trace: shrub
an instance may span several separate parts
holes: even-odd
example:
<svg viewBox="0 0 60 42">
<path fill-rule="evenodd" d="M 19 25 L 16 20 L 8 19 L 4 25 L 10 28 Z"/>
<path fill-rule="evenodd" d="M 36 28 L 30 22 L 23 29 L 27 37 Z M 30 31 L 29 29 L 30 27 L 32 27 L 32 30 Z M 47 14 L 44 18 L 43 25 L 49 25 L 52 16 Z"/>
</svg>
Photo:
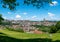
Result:
<svg viewBox="0 0 60 42">
<path fill-rule="evenodd" d="M 7 27 L 5 28 L 11 31 L 23 32 L 24 32 L 23 29 L 20 28 L 16 29 Z"/>
<path fill-rule="evenodd" d="M 57 33 L 60 33 L 60 30 L 58 30 Z"/>
<path fill-rule="evenodd" d="M 50 33 L 56 33 L 57 32 L 57 28 L 53 25 L 51 26 L 50 27 Z"/>
</svg>

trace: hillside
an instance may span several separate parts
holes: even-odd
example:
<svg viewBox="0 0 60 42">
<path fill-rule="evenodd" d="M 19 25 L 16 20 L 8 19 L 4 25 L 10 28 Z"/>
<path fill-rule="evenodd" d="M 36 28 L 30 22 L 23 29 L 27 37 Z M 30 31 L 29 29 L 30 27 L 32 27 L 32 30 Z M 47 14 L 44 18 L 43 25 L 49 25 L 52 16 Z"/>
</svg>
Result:
<svg viewBox="0 0 60 42">
<path fill-rule="evenodd" d="M 59 33 L 55 34 L 51 34 L 53 35 L 51 37 L 50 34 L 35 34 L 23 33 L 12 31 L 4 30 L 0 30 L 0 41 L 5 42 L 21 42 L 19 41 L 24 42 L 33 42 L 31 41 L 36 42 L 48 42 L 46 41 L 51 42 L 53 42 L 51 41 L 58 42 L 56 41 L 60 42 L 59 39 L 60 41 L 60 34 Z"/>
</svg>

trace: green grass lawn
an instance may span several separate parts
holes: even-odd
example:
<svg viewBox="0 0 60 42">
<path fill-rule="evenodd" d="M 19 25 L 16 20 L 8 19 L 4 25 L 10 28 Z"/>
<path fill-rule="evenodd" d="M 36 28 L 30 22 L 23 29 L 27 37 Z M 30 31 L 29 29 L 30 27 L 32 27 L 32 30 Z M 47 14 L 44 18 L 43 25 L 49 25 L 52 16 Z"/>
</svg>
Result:
<svg viewBox="0 0 60 42">
<path fill-rule="evenodd" d="M 52 34 L 51 38 L 49 35 L 51 34 L 45 34 L 47 33 L 43 34 L 36 34 L 24 33 L 12 31 L 6 30 L 0 30 L 0 41 L 5 42 L 21 42 L 19 41 L 24 42 L 33 42 L 31 41 L 36 42 L 48 42 L 46 41 L 51 42 L 53 41 L 58 42 L 56 41 L 60 42 L 60 33 L 58 33 Z"/>
</svg>

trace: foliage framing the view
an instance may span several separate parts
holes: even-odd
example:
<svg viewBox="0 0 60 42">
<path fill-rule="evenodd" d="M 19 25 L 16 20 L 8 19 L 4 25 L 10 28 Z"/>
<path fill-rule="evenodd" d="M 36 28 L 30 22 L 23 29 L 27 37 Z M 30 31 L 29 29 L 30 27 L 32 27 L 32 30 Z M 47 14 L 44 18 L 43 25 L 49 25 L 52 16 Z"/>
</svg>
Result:
<svg viewBox="0 0 60 42">
<path fill-rule="evenodd" d="M 17 5 L 18 6 L 19 6 L 19 2 L 18 4 L 17 0 L 2 0 L 0 1 L 1 3 L 3 8 L 7 8 L 11 10 L 15 10 Z M 49 3 L 47 4 L 52 3 L 52 0 L 24 0 L 24 2 L 23 0 L 24 4 L 30 5 L 30 4 L 37 7 L 38 8 L 42 7 L 45 3 Z M 20 0 L 20 1 L 21 1 L 22 0 Z"/>
<path fill-rule="evenodd" d="M 44 7 L 44 4 L 48 3 L 46 4 L 52 3 L 52 0 L 24 0 L 24 4 L 30 5 L 30 4 L 37 7 L 38 8 L 42 7 L 43 5 Z"/>
<path fill-rule="evenodd" d="M 16 0 L 1 0 L 2 6 L 4 8 L 9 8 L 11 10 L 15 10 L 17 8 L 15 7 L 19 5 Z"/>
<path fill-rule="evenodd" d="M 2 22 L 2 20 L 4 20 L 1 14 L 0 15 L 0 25 Z"/>
</svg>

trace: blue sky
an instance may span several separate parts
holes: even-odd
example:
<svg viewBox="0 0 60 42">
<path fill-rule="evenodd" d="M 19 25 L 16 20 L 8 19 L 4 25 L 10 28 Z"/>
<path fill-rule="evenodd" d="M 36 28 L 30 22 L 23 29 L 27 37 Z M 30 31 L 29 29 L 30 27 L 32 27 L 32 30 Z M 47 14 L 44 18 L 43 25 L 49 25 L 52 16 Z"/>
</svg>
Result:
<svg viewBox="0 0 60 42">
<path fill-rule="evenodd" d="M 31 6 L 33 5 L 25 6 L 27 5 L 23 5 L 23 0 L 16 0 L 21 4 L 17 7 L 15 8 L 18 9 L 14 11 L 10 11 L 10 10 L 6 8 L 6 9 L 1 7 L 3 6 L 0 4 L 0 14 L 2 14 L 3 18 L 11 20 L 13 19 L 14 20 L 32 20 L 39 21 L 44 19 L 45 18 L 47 20 L 60 20 L 60 0 L 53 0 L 52 3 L 54 4 L 45 5 L 44 8 L 36 9 L 38 8 Z"/>
</svg>

